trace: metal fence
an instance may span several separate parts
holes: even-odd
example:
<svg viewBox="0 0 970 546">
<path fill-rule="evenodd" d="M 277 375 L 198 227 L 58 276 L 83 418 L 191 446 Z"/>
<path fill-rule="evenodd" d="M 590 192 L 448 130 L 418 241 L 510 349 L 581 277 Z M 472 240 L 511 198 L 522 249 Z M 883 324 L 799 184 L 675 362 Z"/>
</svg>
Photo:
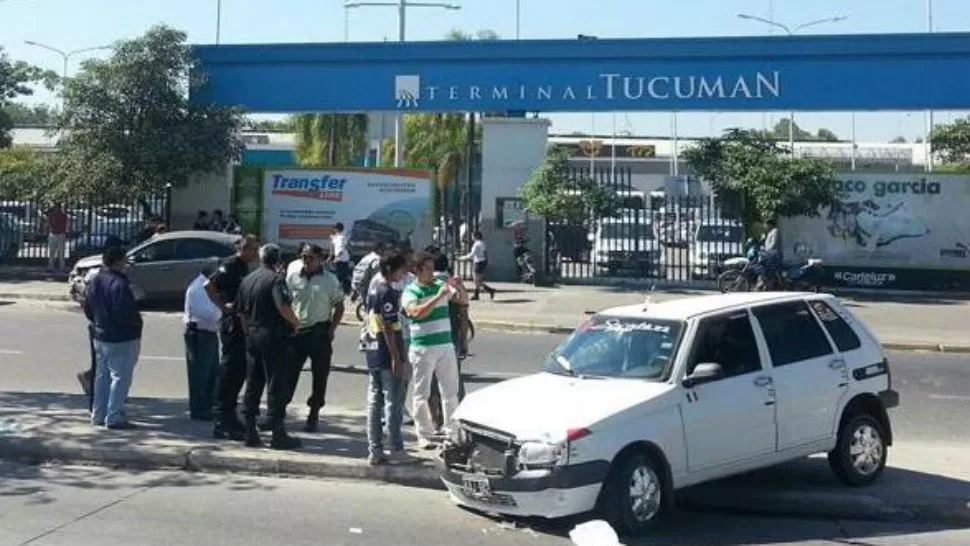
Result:
<svg viewBox="0 0 970 546">
<path fill-rule="evenodd" d="M 746 236 L 739 212 L 724 206 L 711 195 L 674 195 L 638 191 L 631 186 L 629 173 L 625 171 L 611 173 L 607 168 L 605 173 L 595 172 L 595 180 L 615 191 L 623 199 L 622 207 L 614 217 L 588 219 L 581 223 L 547 223 L 546 276 L 559 281 L 608 282 L 618 280 L 637 280 L 679 283 L 694 281 L 713 280 L 721 271 L 725 260 L 743 254 Z"/>
<path fill-rule="evenodd" d="M 128 202 L 122 202 L 93 199 L 68 201 L 61 204 L 68 218 L 65 251 L 66 262 L 71 263 L 80 258 L 102 252 L 106 247 L 115 244 L 130 246 L 145 236 L 150 227 L 159 223 L 168 223 L 170 219 L 171 191 L 167 190 L 159 194 Z M 52 247 L 49 235 L 48 216 L 53 206 L 50 202 L 5 200 L 0 197 L 0 264 L 33 265 L 47 264 Z"/>
</svg>

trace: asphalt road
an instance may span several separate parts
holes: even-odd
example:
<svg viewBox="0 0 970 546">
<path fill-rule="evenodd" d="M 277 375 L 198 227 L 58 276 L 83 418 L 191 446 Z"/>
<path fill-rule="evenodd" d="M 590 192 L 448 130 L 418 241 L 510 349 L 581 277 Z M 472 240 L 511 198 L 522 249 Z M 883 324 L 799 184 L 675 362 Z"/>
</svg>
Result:
<svg viewBox="0 0 970 546">
<path fill-rule="evenodd" d="M 154 472 L 143 473 L 88 467 L 31 467 L 0 463 L 0 546 L 26 545 L 45 546 L 128 546 L 170 544 L 225 546 L 285 544 L 289 546 L 385 546 L 389 544 L 432 546 L 520 545 L 563 546 L 570 544 L 569 531 L 583 519 L 549 522 L 503 522 L 458 509 L 440 492 L 374 484 L 236 476 Z M 629 546 L 695 545 L 828 546 L 851 544 L 874 546 L 964 546 L 970 542 L 970 531 L 915 525 L 893 525 L 844 521 L 804 521 L 713 516 L 680 513 L 669 528 L 645 538 L 623 540 Z"/>
<path fill-rule="evenodd" d="M 0 305 L 0 391 L 41 392 L 79 392 L 75 372 L 88 366 L 87 339 L 83 316 L 76 312 L 61 311 L 33 304 Z M 894 427 L 900 439 L 930 441 L 963 442 L 970 440 L 965 417 L 970 414 L 970 357 L 929 353 L 894 353 L 890 355 L 894 386 L 902 395 L 902 405 L 892 412 Z M 146 331 L 133 388 L 133 396 L 177 398 L 186 396 L 185 369 L 181 321 L 178 313 L 146 313 Z M 538 369 L 544 356 L 557 345 L 563 336 L 480 332 L 472 347 L 473 356 L 464 367 L 469 390 Z M 328 396 L 328 404 L 349 409 L 364 409 L 366 402 L 366 377 L 363 372 L 363 357 L 356 349 L 357 331 L 356 327 L 342 327 L 337 335 L 334 364 L 342 368 L 332 375 Z M 309 372 L 304 372 L 295 401 L 306 400 L 310 383 Z"/>
</svg>

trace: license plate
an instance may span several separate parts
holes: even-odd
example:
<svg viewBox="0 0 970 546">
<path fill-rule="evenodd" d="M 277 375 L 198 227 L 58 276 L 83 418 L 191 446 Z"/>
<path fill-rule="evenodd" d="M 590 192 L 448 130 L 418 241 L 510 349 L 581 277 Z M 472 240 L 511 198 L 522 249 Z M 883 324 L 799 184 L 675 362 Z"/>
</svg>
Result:
<svg viewBox="0 0 970 546">
<path fill-rule="evenodd" d="M 464 476 L 462 479 L 462 490 L 468 497 L 479 499 L 488 499 L 492 494 L 489 479 L 483 476 Z"/>
</svg>

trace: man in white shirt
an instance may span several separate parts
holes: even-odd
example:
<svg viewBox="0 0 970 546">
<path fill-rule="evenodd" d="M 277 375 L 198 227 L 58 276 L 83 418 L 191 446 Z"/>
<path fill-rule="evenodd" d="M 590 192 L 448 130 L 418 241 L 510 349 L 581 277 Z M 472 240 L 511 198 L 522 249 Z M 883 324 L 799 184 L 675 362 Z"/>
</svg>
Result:
<svg viewBox="0 0 970 546">
<path fill-rule="evenodd" d="M 185 325 L 184 339 L 185 343 L 189 398 L 190 419 L 201 421 L 212 421 L 213 413 L 216 385 L 220 370 L 220 360 L 218 332 L 222 313 L 209 297 L 204 287 L 211 271 L 202 271 L 190 284 L 186 291 L 183 321 Z"/>
<path fill-rule="evenodd" d="M 338 221 L 334 226 L 334 232 L 331 236 L 330 261 L 334 264 L 335 272 L 340 282 L 345 295 L 349 295 L 351 290 L 351 279 L 352 271 L 350 263 L 350 254 L 348 248 L 348 242 L 344 230 L 344 224 Z"/>
</svg>

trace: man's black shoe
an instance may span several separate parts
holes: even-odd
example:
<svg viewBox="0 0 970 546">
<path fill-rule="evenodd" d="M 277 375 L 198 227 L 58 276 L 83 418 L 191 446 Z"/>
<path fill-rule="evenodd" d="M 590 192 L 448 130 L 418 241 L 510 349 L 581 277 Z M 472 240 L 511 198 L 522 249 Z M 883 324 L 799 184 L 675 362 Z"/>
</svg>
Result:
<svg viewBox="0 0 970 546">
<path fill-rule="evenodd" d="M 272 420 L 266 419 L 258 422 L 258 430 L 264 432 L 268 432 L 273 429 L 273 425 Z"/>
<path fill-rule="evenodd" d="M 116 423 L 107 425 L 106 429 L 113 430 L 132 430 L 138 428 L 135 424 L 127 421 L 124 421 Z"/>
<path fill-rule="evenodd" d="M 220 424 L 217 424 L 213 429 L 213 438 L 215 439 L 237 441 L 242 441 L 246 439 L 246 435 L 242 427 L 236 428 L 230 428 Z"/>
<path fill-rule="evenodd" d="M 292 450 L 299 449 L 302 445 L 301 439 L 287 435 L 284 431 L 278 430 L 273 435 L 270 446 L 272 449 L 279 450 Z"/>
<path fill-rule="evenodd" d="M 311 408 L 310 412 L 307 419 L 304 429 L 307 432 L 315 432 L 318 430 L 319 422 L 319 409 L 315 410 Z"/>
<path fill-rule="evenodd" d="M 244 439 L 245 447 L 256 448 L 263 447 L 263 443 L 255 425 L 255 423 L 247 423 Z"/>
</svg>

